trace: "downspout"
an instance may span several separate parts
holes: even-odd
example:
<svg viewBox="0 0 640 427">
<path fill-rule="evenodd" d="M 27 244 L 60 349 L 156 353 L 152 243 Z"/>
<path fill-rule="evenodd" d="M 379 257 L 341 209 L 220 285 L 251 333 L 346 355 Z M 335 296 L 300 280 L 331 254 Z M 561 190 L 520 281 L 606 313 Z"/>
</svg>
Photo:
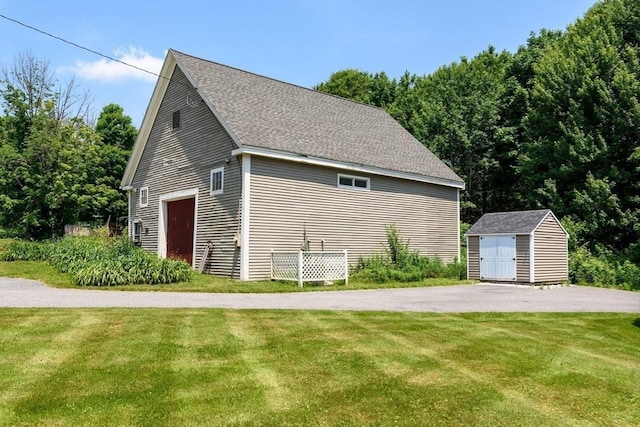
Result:
<svg viewBox="0 0 640 427">
<path fill-rule="evenodd" d="M 457 226 L 457 256 L 458 262 L 461 262 L 461 251 L 460 242 L 461 238 L 460 233 L 461 228 L 460 223 L 460 189 L 456 189 L 456 193 L 457 197 L 456 201 L 457 203 L 456 208 L 457 218 L 456 216 Z M 468 256 L 468 240 L 467 242 L 467 258 Z"/>
<path fill-rule="evenodd" d="M 128 207 L 127 225 L 128 229 L 128 236 L 130 240 L 133 240 L 132 218 L 131 197 L 132 189 L 128 189 L 127 191 Z"/>
</svg>

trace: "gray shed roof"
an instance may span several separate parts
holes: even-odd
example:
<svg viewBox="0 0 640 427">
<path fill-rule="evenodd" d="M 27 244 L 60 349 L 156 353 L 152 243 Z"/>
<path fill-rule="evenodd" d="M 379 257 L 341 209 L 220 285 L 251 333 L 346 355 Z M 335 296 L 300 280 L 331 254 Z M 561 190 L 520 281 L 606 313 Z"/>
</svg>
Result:
<svg viewBox="0 0 640 427">
<path fill-rule="evenodd" d="M 532 210 L 509 212 L 505 212 L 489 213 L 485 214 L 467 231 L 466 235 L 504 234 L 531 234 L 545 218 L 549 214 L 553 215 L 550 209 L 543 209 L 539 210 Z"/>
<path fill-rule="evenodd" d="M 382 109 L 258 75 L 171 50 L 179 66 L 195 85 L 200 95 L 207 100 L 241 146 L 272 150 L 335 161 L 436 178 L 458 184 L 464 181 Z"/>
</svg>

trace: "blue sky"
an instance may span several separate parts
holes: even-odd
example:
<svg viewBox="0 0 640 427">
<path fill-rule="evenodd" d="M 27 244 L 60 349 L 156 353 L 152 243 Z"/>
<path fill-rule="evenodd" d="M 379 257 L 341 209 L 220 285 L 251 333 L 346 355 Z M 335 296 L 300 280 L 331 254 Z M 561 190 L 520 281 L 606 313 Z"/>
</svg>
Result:
<svg viewBox="0 0 640 427">
<path fill-rule="evenodd" d="M 396 79 L 406 71 L 422 75 L 431 73 L 441 66 L 459 60 L 461 56 L 473 57 L 490 45 L 513 52 L 526 41 L 529 34 L 542 28 L 563 29 L 582 16 L 596 1 L 592 0 L 301 0 L 173 0 L 0 0 L 0 13 L 81 45 L 158 73 L 169 48 L 302 86 L 309 87 L 328 79 L 332 73 L 349 67 L 369 72 L 385 72 Z M 123 66 L 0 18 L 0 66 L 11 64 L 17 54 L 30 50 L 38 58 L 48 60 L 59 81 L 64 82 L 75 75 L 77 82 L 93 96 L 93 107 L 97 114 L 108 103 L 119 103 L 139 127 L 157 78 Z"/>
</svg>

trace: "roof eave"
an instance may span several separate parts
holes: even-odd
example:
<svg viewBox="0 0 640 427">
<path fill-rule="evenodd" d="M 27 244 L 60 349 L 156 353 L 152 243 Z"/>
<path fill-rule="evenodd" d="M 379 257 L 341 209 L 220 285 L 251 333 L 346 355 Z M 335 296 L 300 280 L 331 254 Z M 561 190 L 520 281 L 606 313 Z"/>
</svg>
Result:
<svg viewBox="0 0 640 427">
<path fill-rule="evenodd" d="M 198 91 L 197 83 L 179 59 L 175 56 L 174 51 L 170 49 L 167 54 L 157 82 L 152 95 L 151 100 L 146 110 L 138 136 L 134 145 L 121 182 L 120 188 L 125 189 L 131 186 L 136 171 L 140 161 L 161 104 L 176 66 L 181 70 L 195 90 Z M 199 93 L 205 103 L 238 147 L 243 147 L 239 139 L 226 123 L 222 117 L 214 107 L 209 99 L 203 94 Z"/>
<path fill-rule="evenodd" d="M 547 214 L 543 216 L 543 217 L 539 222 L 533 229 L 531 233 L 532 236 L 535 232 L 550 214 L 555 220 L 565 234 L 565 236 L 569 237 L 569 234 L 563 226 L 559 220 L 551 210 L 549 210 Z"/>
<path fill-rule="evenodd" d="M 406 172 L 392 170 L 376 167 L 333 160 L 309 156 L 259 147 L 243 146 L 231 152 L 233 156 L 238 156 L 244 154 L 253 155 L 320 166 L 343 169 L 355 172 L 385 176 L 427 183 L 455 188 L 464 190 L 465 186 L 464 182 Z"/>
<path fill-rule="evenodd" d="M 136 171 L 143 153 L 152 127 L 170 81 L 173 70 L 176 64 L 175 58 L 169 50 L 161 70 L 160 75 L 157 81 L 150 101 L 147 107 L 137 138 L 135 142 L 121 182 L 120 188 L 124 189 L 131 186 Z"/>
</svg>

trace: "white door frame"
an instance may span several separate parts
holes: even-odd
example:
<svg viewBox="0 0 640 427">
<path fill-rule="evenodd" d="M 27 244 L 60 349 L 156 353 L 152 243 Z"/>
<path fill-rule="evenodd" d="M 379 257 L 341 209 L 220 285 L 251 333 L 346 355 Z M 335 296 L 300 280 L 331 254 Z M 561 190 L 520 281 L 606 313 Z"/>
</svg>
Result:
<svg viewBox="0 0 640 427">
<path fill-rule="evenodd" d="M 194 188 L 165 194 L 160 196 L 159 203 L 158 244 L 157 251 L 159 258 L 166 258 L 168 222 L 167 217 L 167 203 L 174 201 L 191 198 L 194 198 L 194 216 L 193 239 L 193 248 L 192 267 L 195 268 L 196 258 L 196 243 L 197 229 L 198 207 L 198 188 Z"/>
</svg>

